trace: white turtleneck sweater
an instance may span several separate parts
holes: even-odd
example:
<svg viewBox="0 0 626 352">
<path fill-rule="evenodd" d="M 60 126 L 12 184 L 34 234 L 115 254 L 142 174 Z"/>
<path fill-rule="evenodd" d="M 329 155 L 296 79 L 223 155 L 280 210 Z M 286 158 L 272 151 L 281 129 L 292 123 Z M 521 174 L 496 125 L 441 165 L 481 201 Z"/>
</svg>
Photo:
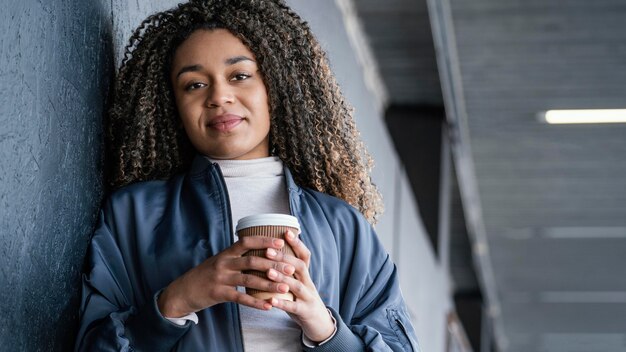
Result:
<svg viewBox="0 0 626 352">
<path fill-rule="evenodd" d="M 277 157 L 267 157 L 250 160 L 210 160 L 219 165 L 225 180 L 229 196 L 233 226 L 233 232 L 237 241 L 235 227 L 238 220 L 246 216 L 264 213 L 271 213 L 290 214 L 289 202 L 282 161 Z"/>
</svg>

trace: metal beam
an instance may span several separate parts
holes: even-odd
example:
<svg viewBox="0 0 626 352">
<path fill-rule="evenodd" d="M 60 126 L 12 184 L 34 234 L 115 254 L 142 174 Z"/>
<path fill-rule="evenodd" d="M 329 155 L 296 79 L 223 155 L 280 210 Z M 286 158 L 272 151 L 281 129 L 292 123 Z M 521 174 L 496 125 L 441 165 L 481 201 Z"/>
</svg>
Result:
<svg viewBox="0 0 626 352">
<path fill-rule="evenodd" d="M 488 315 L 493 319 L 494 326 L 495 342 L 499 350 L 506 350 L 508 343 L 503 331 L 501 312 L 485 229 L 470 145 L 465 104 L 456 43 L 449 0 L 427 0 L 431 26 L 437 57 L 438 67 L 445 107 L 452 152 L 457 174 L 462 201 L 473 251 L 473 256 L 477 269 L 478 279 L 486 299 Z"/>
</svg>

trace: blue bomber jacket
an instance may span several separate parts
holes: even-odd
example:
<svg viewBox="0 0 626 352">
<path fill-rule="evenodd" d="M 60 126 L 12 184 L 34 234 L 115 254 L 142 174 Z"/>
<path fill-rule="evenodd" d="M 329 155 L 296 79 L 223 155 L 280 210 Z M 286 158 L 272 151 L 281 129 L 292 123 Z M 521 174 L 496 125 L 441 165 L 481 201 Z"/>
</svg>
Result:
<svg viewBox="0 0 626 352">
<path fill-rule="evenodd" d="M 163 317 L 156 306 L 156 299 L 161 290 L 174 280 L 209 257 L 232 245 L 233 237 L 229 202 L 225 183 L 218 166 L 201 156 L 195 158 L 189 173 L 164 181 L 141 182 L 116 191 L 104 205 L 88 251 L 83 279 L 79 332 L 75 351 L 244 351 L 238 307 L 236 303 L 222 303 L 198 312 L 199 324 L 176 325 Z M 298 218 L 302 228 L 301 239 L 311 252 L 310 274 L 322 299 L 337 321 L 337 333 L 326 343 L 313 349 L 302 346 L 305 351 L 418 351 L 416 339 L 399 287 L 397 270 L 368 222 L 357 210 L 339 199 L 296 185 L 289 171 L 285 170 L 291 213 Z"/>
</svg>

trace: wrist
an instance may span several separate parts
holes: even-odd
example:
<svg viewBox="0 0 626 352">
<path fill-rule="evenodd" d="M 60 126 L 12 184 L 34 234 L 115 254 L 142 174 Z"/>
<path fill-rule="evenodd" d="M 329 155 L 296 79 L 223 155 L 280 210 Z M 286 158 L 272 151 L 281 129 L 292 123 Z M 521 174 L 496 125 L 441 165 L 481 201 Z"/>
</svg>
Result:
<svg viewBox="0 0 626 352">
<path fill-rule="evenodd" d="M 319 344 L 328 340 L 335 334 L 336 330 L 336 322 L 331 312 L 327 309 L 325 309 L 326 313 L 323 320 L 321 320 L 325 322 L 323 324 L 319 325 L 319 329 L 316 329 L 316 331 L 304 332 L 305 337 L 312 343 Z"/>
<path fill-rule="evenodd" d="M 193 311 L 184 308 L 183 301 L 176 298 L 176 295 L 173 294 L 169 286 L 162 291 L 157 300 L 157 305 L 160 312 L 164 317 L 169 318 L 179 318 L 187 315 L 193 312 Z"/>
</svg>

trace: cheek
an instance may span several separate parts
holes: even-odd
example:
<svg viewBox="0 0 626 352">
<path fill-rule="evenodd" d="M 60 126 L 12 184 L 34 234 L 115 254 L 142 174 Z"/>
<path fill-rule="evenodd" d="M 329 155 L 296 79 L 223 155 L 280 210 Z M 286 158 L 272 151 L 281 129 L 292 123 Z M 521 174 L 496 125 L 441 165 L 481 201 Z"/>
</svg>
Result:
<svg viewBox="0 0 626 352">
<path fill-rule="evenodd" d="M 267 119 L 268 124 L 269 122 L 270 111 L 269 104 L 269 100 L 266 92 L 263 90 L 264 91 L 260 92 L 254 96 L 254 100 L 253 103 L 257 110 L 257 114 L 262 114 L 265 119 Z"/>
<path fill-rule="evenodd" d="M 189 128 L 193 127 L 193 126 L 197 125 L 198 109 L 190 101 L 182 99 L 176 99 L 176 106 L 179 117 L 180 118 L 185 129 L 189 132 Z"/>
<path fill-rule="evenodd" d="M 184 128 L 187 130 L 190 124 L 190 123 L 187 111 L 184 110 L 186 109 L 177 108 L 177 113 L 178 111 L 179 118 Z"/>
<path fill-rule="evenodd" d="M 199 127 L 197 123 L 197 120 L 192 118 L 193 115 L 190 114 L 190 112 L 184 109 L 178 109 L 178 114 L 183 128 L 187 136 L 191 138 L 195 134 L 199 133 Z"/>
</svg>

